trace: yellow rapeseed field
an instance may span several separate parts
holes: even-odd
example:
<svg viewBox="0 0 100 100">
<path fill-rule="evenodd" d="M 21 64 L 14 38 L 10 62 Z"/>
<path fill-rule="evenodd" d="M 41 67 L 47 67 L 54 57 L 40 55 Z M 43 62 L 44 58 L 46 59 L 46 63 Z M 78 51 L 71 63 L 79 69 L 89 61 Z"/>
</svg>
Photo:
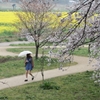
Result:
<svg viewBox="0 0 100 100">
<path fill-rule="evenodd" d="M 9 12 L 2 12 L 1 10 L 0 15 L 0 34 L 5 32 L 6 31 L 13 33 L 16 33 L 14 32 L 19 31 L 11 24 L 16 23 L 18 22 L 18 19 L 15 14 L 16 12 L 11 11 L 13 12 L 7 11 Z M 45 21 L 49 19 L 46 18 L 51 18 L 51 20 L 48 20 L 52 23 L 53 23 L 52 27 L 57 27 L 59 22 L 60 24 L 61 25 L 61 22 L 60 22 L 63 18 L 64 19 L 65 16 L 67 16 L 67 12 L 52 12 L 54 13 L 49 13 L 49 17 L 46 17 Z M 73 25 L 77 24 L 77 22 L 76 17 L 80 18 L 81 16 L 80 17 L 78 13 L 74 13 L 71 17 L 72 20 L 70 21 L 68 20 L 64 22 L 63 23 L 62 25 L 66 25 L 71 23 L 71 25 Z M 96 14 L 95 16 L 97 16 Z M 55 20 L 57 21 L 54 21 Z"/>
<path fill-rule="evenodd" d="M 11 23 L 9 24 L 14 23 L 18 20 L 17 19 L 15 15 L 15 12 L 0 12 L 0 23 Z"/>
<path fill-rule="evenodd" d="M 2 12 L 1 10 L 0 15 L 0 33 L 4 33 L 6 31 L 14 33 L 14 32 L 19 31 L 11 24 L 16 23 L 18 22 L 18 19 L 15 14 L 16 12 L 11 11 L 13 12 L 8 11 L 10 12 Z M 60 20 L 59 19 L 63 19 L 66 15 L 67 17 L 67 12 L 61 12 L 60 14 L 62 15 L 60 17 L 56 15 L 59 14 L 59 12 L 54 12 L 57 14 L 51 14 L 50 12 L 49 16 L 50 15 L 54 18 L 51 18 L 52 20 L 51 21 L 52 23 L 53 21 L 54 26 L 57 26 L 57 23 L 60 23 Z M 72 17 L 72 21 L 70 21 L 74 24 L 77 22 L 75 18 L 75 16 L 73 13 Z M 68 21 L 66 22 L 64 22 L 64 24 L 69 23 Z M 56 18 L 56 20 L 54 24 L 53 19 L 55 20 Z M 57 19 L 58 18 L 58 21 Z"/>
<path fill-rule="evenodd" d="M 15 16 L 15 12 L 0 12 L 0 33 L 4 33 L 5 31 L 8 32 L 6 31 L 11 32 L 12 32 L 12 33 L 17 31 L 17 30 L 12 24 L 17 22 L 17 17 Z"/>
</svg>

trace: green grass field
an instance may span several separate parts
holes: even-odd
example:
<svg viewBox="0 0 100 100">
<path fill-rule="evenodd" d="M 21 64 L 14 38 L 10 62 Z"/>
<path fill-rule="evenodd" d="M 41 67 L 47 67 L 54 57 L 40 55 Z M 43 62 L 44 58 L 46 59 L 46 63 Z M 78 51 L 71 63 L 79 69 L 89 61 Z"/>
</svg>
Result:
<svg viewBox="0 0 100 100">
<path fill-rule="evenodd" d="M 88 49 L 87 47 L 82 47 L 77 49 L 72 53 L 75 55 L 79 56 L 83 56 L 88 57 L 89 56 Z"/>
<path fill-rule="evenodd" d="M 13 45 L 13 44 L 10 46 L 23 46 L 20 48 L 15 49 L 17 48 L 10 48 L 6 50 L 14 53 L 19 53 L 24 50 L 29 50 L 34 53 L 33 54 L 35 53 L 35 46 L 33 49 L 32 45 L 33 47 L 34 45 L 34 43 L 29 43 L 31 44 L 23 44 Z M 88 57 L 89 56 L 88 49 L 87 47 L 81 47 L 77 49 L 75 49 L 75 52 L 74 50 L 73 55 L 82 56 Z M 45 49 L 44 52 L 46 55 L 47 53 L 48 55 L 49 49 Z M 41 47 L 39 50 L 39 54 L 41 54 L 43 50 Z M 56 49 L 52 51 L 56 52 L 58 50 Z M 22 47 L 24 46 L 27 46 L 27 48 Z M 30 46 L 32 47 L 28 48 L 28 46 Z M 49 43 L 49 45 L 50 45 L 50 44 Z"/>
<path fill-rule="evenodd" d="M 12 88 L 6 89 L 0 91 L 0 96 L 1 100 L 100 100 L 100 88 L 99 86 L 94 84 L 93 80 L 90 79 L 92 72 L 83 72 L 85 73 L 80 73 L 72 75 L 68 75 L 55 78 L 49 79 L 45 81 L 44 86 L 46 88 L 41 87 L 42 84 L 43 86 L 42 82 L 40 82 L 30 83 L 25 85 Z"/>
<path fill-rule="evenodd" d="M 25 47 L 27 48 L 23 47 L 21 48 L 8 48 L 7 51 L 15 53 L 19 53 L 25 50 L 29 50 L 30 51 L 34 54 L 35 54 L 35 48 L 29 47 L 30 48 Z M 39 50 L 39 54 L 42 54 L 43 49 L 41 47 Z M 47 54 L 48 54 L 49 50 L 48 49 L 46 50 L 45 48 L 44 53 Z"/>
<path fill-rule="evenodd" d="M 87 72 L 81 73 L 70 75 L 63 76 L 55 78 L 45 80 L 43 84 L 42 81 L 38 82 L 30 83 L 22 86 L 18 86 L 13 88 L 3 89 L 5 90 L 0 90 L 0 99 L 3 100 L 100 100 L 100 87 L 96 84 L 94 84 L 93 80 L 89 77 L 91 77 L 93 72 L 85 71 Z M 9 77 L 17 75 L 24 74 L 24 67 L 23 62 L 24 64 L 24 58 L 12 57 L 6 57 L 1 60 L 1 58 L 0 61 L 1 61 L 0 68 L 1 73 L 0 74 L 0 78 L 1 78 Z M 81 48 L 76 50 L 75 50 L 73 54 L 80 56 L 88 56 L 88 53 L 87 48 Z M 52 65 L 48 66 L 47 65 L 48 63 L 45 59 L 45 64 L 44 69 L 46 70 L 56 68 L 58 68 L 59 64 L 59 63 L 56 62 L 56 59 L 52 60 Z M 33 72 L 40 71 L 41 67 L 41 62 L 44 60 L 40 59 L 36 61 L 35 62 L 35 68 Z M 16 51 L 14 47 L 14 49 L 9 49 L 12 51 L 19 53 L 22 49 L 16 49 Z M 78 63 L 73 63 L 74 65 Z M 65 66 L 67 66 L 67 65 L 66 63 Z M 70 65 L 68 65 L 68 66 L 72 66 Z"/>
</svg>

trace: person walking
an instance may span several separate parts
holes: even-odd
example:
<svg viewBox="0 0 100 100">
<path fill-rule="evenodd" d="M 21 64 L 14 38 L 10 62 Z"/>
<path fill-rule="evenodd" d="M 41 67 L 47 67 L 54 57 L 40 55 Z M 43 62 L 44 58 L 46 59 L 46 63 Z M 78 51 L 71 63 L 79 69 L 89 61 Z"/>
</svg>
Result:
<svg viewBox="0 0 100 100">
<path fill-rule="evenodd" d="M 31 55 L 32 54 L 28 54 L 26 55 L 25 64 L 26 73 L 26 77 L 25 81 L 28 81 L 28 74 L 32 76 L 32 79 L 33 81 L 34 77 L 31 72 L 34 67 L 34 64 L 33 59 Z"/>
</svg>

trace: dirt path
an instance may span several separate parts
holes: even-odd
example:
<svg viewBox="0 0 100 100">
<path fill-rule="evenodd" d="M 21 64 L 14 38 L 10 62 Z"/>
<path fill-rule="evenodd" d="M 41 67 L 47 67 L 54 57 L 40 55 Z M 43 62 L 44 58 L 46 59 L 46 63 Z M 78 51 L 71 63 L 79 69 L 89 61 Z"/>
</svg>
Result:
<svg viewBox="0 0 100 100">
<path fill-rule="evenodd" d="M 19 55 L 11 52 L 9 52 L 5 49 L 10 48 L 9 46 L 5 47 L 0 47 L 0 56 L 16 56 Z"/>
<path fill-rule="evenodd" d="M 74 56 L 74 61 L 77 62 L 78 62 L 78 64 L 70 67 L 66 67 L 62 70 L 57 69 L 45 71 L 44 73 L 45 79 L 51 78 L 64 75 L 72 74 L 80 72 L 89 71 L 94 69 L 91 64 L 90 66 L 88 63 L 88 59 L 89 58 L 85 57 Z M 25 76 L 26 75 L 22 75 L 9 78 L 3 79 L 0 80 L 0 90 L 3 89 L 11 87 L 13 87 L 25 84 L 32 82 L 40 81 L 42 80 L 41 73 L 42 72 L 37 72 L 32 74 L 35 76 L 35 79 L 32 81 L 30 78 L 28 82 L 24 82 Z M 9 55 L 12 56 L 16 56 L 19 54 L 12 53 L 5 50 L 8 48 L 14 48 L 16 47 L 6 46 L 1 46 L 0 49 L 0 55 L 5 56 Z M 18 48 L 17 46 L 16 48 Z"/>
<path fill-rule="evenodd" d="M 0 56 L 18 56 L 18 53 L 13 53 L 6 50 L 9 48 L 17 48 L 15 49 L 20 48 L 30 48 L 30 46 L 16 46 L 18 47 L 14 46 L 4 46 L 2 47 L 1 45 L 0 50 Z M 32 46 L 31 47 L 32 49 Z"/>
</svg>

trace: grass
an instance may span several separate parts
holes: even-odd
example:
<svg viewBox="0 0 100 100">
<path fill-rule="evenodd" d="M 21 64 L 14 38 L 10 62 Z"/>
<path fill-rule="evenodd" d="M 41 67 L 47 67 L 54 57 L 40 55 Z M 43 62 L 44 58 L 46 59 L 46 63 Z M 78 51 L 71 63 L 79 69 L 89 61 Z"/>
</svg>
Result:
<svg viewBox="0 0 100 100">
<path fill-rule="evenodd" d="M 75 74 L 73 75 L 68 75 L 59 77 L 46 80 L 45 81 L 46 83 L 50 83 L 47 85 L 50 86 L 55 87 L 53 86 L 57 85 L 55 86 L 60 88 L 55 88 L 45 89 L 40 86 L 44 84 L 42 82 L 38 82 L 30 83 L 25 85 L 12 88 L 6 89 L 0 91 L 0 96 L 1 100 L 100 100 L 100 88 L 99 86 L 94 84 L 93 80 L 92 80 L 88 77 L 91 77 L 92 72 L 88 72 L 87 70 L 87 72 Z M 4 99 L 5 98 L 7 99 Z"/>
<path fill-rule="evenodd" d="M 26 58 L 20 58 L 16 56 L 17 57 L 13 57 L 7 56 L 9 57 L 0 57 L 0 79 L 3 78 L 4 78 L 20 75 L 25 74 L 25 68 L 23 67 L 25 67 L 24 63 L 24 59 Z M 49 62 L 47 61 L 48 57 L 44 57 L 44 62 L 42 58 L 40 58 L 37 60 L 34 59 L 34 63 L 35 67 L 33 71 L 31 72 L 36 72 L 41 71 L 42 65 L 43 67 L 43 61 L 44 63 L 44 70 L 54 69 L 55 68 L 59 68 L 60 67 L 59 64 L 56 59 L 52 59 L 51 62 Z M 69 62 L 65 63 L 62 65 L 67 67 L 68 65 L 70 68 L 70 66 L 78 64 L 76 62 L 68 63 Z M 50 63 L 50 66 L 47 65 Z"/>
<path fill-rule="evenodd" d="M 29 43 L 25 44 L 27 43 L 19 44 L 10 44 L 10 46 L 35 46 L 35 45 L 34 41 L 33 43 Z M 46 46 L 50 46 L 52 43 L 49 42 L 44 45 Z"/>
<path fill-rule="evenodd" d="M 26 43 L 28 44 L 24 43 L 22 44 L 10 44 L 10 46 L 35 46 L 35 43 Z"/>
<path fill-rule="evenodd" d="M 35 47 L 32 46 L 30 47 L 31 46 L 27 47 L 29 46 L 25 47 L 21 46 L 20 48 L 8 48 L 7 51 L 15 53 L 19 53 L 25 50 L 29 50 L 30 51 L 34 54 L 35 54 L 35 49 L 36 51 Z M 43 54 L 42 53 L 44 50 L 44 54 L 49 54 L 50 49 L 46 48 L 48 49 L 39 48 L 39 54 Z M 52 51 L 55 52 L 58 50 L 56 49 L 54 50 Z M 28 45 L 27 43 L 26 45 Z M 21 45 L 21 44 L 20 43 L 20 45 Z M 31 45 L 32 45 L 32 44 L 31 43 Z"/>
<path fill-rule="evenodd" d="M 18 33 L 15 28 L 11 23 L 0 23 L 0 42 L 5 42 L 16 41 L 27 40 L 24 38 L 20 38 L 22 37 L 18 36 Z"/>
<path fill-rule="evenodd" d="M 30 51 L 34 54 L 35 54 L 35 48 L 29 47 L 30 48 L 26 48 L 22 47 L 23 48 L 16 48 L 18 49 L 14 48 L 8 48 L 7 51 L 15 53 L 19 53 L 25 50 L 29 50 Z M 39 49 L 39 54 L 42 54 L 42 48 Z M 49 50 L 45 50 L 45 54 L 48 54 Z"/>
<path fill-rule="evenodd" d="M 89 56 L 88 49 L 87 47 L 82 47 L 77 49 L 72 53 L 75 55 L 79 56 L 83 56 L 88 57 Z"/>
<path fill-rule="evenodd" d="M 88 57 L 89 56 L 88 49 L 87 47 L 80 47 L 82 48 L 75 49 L 75 52 L 74 50 L 73 55 L 82 56 Z M 14 48 L 10 48 L 6 50 L 14 53 L 19 53 L 24 50 L 29 50 L 34 53 L 33 54 L 35 53 L 35 48 L 30 47 L 32 48 L 27 48 L 21 47 L 23 48 L 16 48 L 18 49 Z M 34 46 L 34 44 L 32 43 L 28 44 L 19 44 L 15 46 Z M 47 54 L 48 54 L 49 50 L 50 49 L 45 49 L 44 53 Z M 39 54 L 41 54 L 43 49 L 41 47 L 39 50 Z M 56 48 L 55 51 L 53 52 L 56 52 Z M 11 44 L 11 46 L 12 46 L 12 45 Z"/>
</svg>

